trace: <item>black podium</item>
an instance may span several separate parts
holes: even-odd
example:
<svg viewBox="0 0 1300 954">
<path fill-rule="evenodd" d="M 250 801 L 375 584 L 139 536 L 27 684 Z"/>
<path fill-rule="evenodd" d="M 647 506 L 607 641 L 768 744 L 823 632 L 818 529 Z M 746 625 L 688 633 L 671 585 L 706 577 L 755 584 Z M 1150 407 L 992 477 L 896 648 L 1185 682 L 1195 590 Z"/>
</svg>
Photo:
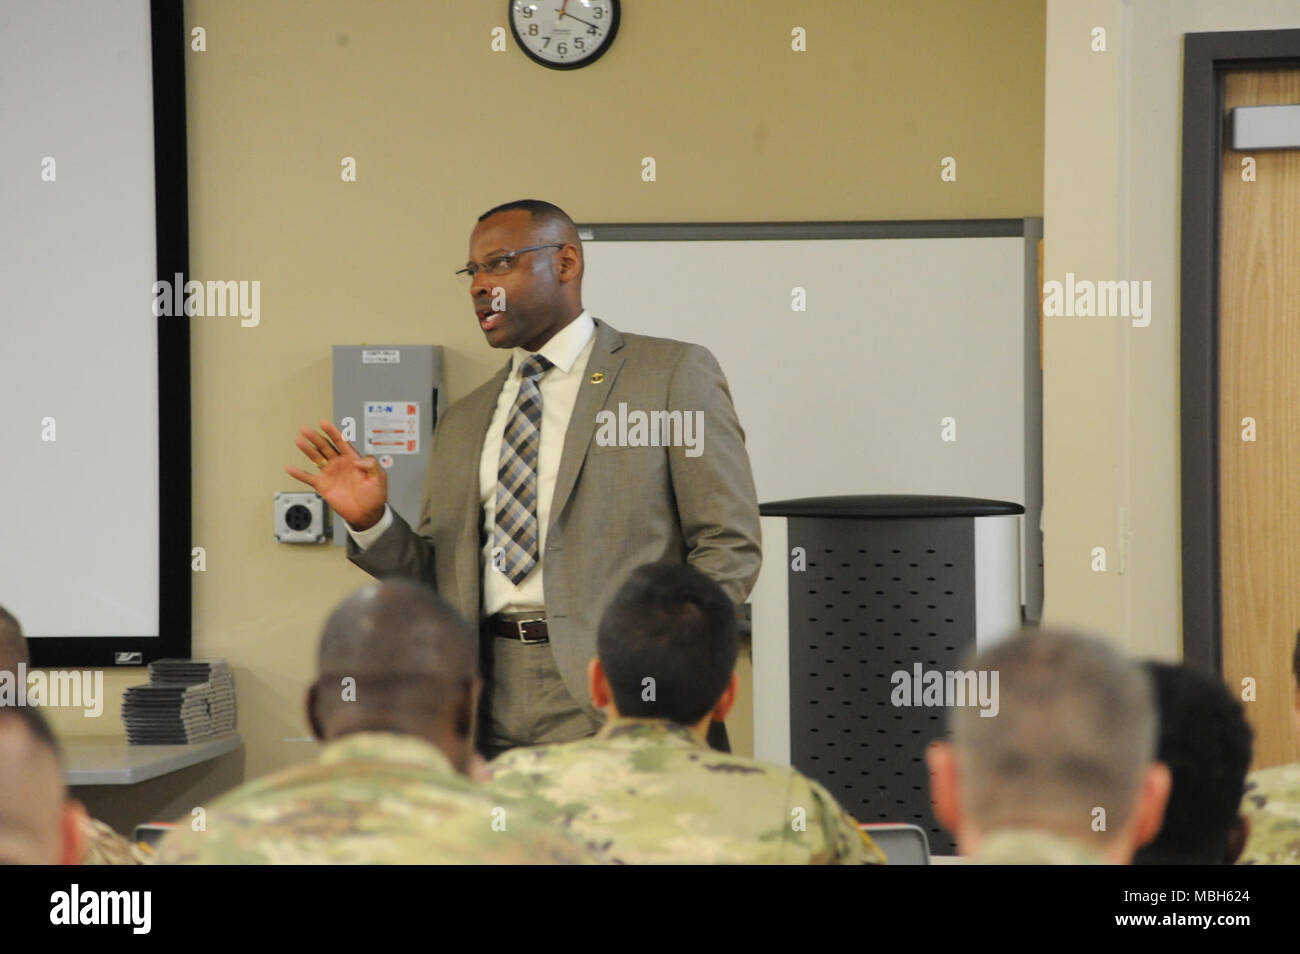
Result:
<svg viewBox="0 0 1300 954">
<path fill-rule="evenodd" d="M 983 647 L 1011 635 L 1020 625 L 1020 504 L 964 497 L 880 495 L 809 498 L 761 505 L 764 565 L 752 595 L 755 755 L 760 759 L 792 765 L 823 784 L 860 822 L 910 822 L 925 829 L 933 854 L 954 854 L 956 845 L 931 815 L 924 749 L 945 731 L 946 708 L 909 701 L 897 705 L 903 673 L 914 686 L 929 671 L 958 671 L 972 648 Z"/>
</svg>

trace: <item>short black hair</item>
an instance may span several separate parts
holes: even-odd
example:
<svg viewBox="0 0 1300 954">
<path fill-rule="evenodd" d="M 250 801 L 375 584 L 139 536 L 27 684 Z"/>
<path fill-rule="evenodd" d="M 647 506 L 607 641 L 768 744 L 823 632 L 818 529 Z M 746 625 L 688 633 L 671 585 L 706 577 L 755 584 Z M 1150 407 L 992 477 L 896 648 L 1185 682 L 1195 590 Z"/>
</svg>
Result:
<svg viewBox="0 0 1300 954">
<path fill-rule="evenodd" d="M 564 210 L 550 202 L 534 199 L 519 199 L 493 207 L 478 217 L 478 222 L 482 222 L 493 215 L 514 210 L 527 210 L 530 214 L 532 221 L 541 225 L 558 224 L 567 229 L 576 229 L 574 222 Z"/>
<path fill-rule="evenodd" d="M 48 722 L 36 706 L 28 705 L 6 705 L 0 702 L 0 720 L 7 718 L 16 718 L 24 725 L 35 740 L 43 747 L 48 749 L 61 764 L 62 760 L 61 748 Z"/>
<path fill-rule="evenodd" d="M 1153 683 L 1159 712 L 1158 760 L 1167 764 L 1172 776 L 1172 787 L 1159 836 L 1136 853 L 1133 864 L 1225 864 L 1230 835 L 1239 821 L 1239 811 L 1252 754 L 1252 732 L 1241 704 L 1219 680 L 1187 666 L 1148 661 L 1144 665 Z"/>
<path fill-rule="evenodd" d="M 679 724 L 695 725 L 717 704 L 734 671 L 738 652 L 736 606 L 717 583 L 687 564 L 663 562 L 639 566 L 616 592 L 602 615 L 597 634 L 597 650 L 620 716 L 667 719 Z"/>
</svg>

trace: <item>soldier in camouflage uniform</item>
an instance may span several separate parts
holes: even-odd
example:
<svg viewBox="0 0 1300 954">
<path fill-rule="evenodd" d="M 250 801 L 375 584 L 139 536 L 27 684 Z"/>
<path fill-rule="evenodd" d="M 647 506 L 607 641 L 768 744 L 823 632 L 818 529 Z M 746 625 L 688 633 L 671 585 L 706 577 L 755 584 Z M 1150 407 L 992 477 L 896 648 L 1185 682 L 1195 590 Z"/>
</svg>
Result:
<svg viewBox="0 0 1300 954">
<path fill-rule="evenodd" d="M 492 791 L 524 801 L 541 816 L 552 819 L 619 863 L 883 864 L 883 854 L 822 786 L 793 770 L 711 750 L 704 742 L 711 719 L 723 720 L 735 699 L 737 642 L 735 607 L 717 584 L 686 564 L 659 563 L 640 567 L 614 596 L 599 625 L 597 643 L 599 658 L 588 665 L 592 700 L 610 719 L 596 736 L 579 741 L 510 750 L 489 764 Z"/>
<path fill-rule="evenodd" d="M 1250 819 L 1251 826 L 1249 839 L 1239 864 L 1300 864 L 1300 762 L 1255 771 L 1248 776 L 1242 809 Z"/>
<path fill-rule="evenodd" d="M 593 862 L 593 854 L 561 832 L 531 819 L 523 809 L 491 795 L 465 775 L 471 763 L 473 719 L 478 692 L 476 634 L 428 588 L 405 580 L 367 586 L 336 609 L 327 623 L 320 647 L 319 676 L 308 695 L 308 715 L 315 735 L 326 743 L 319 758 L 240 787 L 209 805 L 202 820 L 186 818 L 162 841 L 160 863 L 548 864 Z"/>
<path fill-rule="evenodd" d="M 1300 864 L 1300 762 L 1258 770 L 1248 775 L 1242 810 L 1250 820 L 1250 835 L 1239 864 Z M 1298 633 L 1292 659 L 1292 674 L 1296 681 L 1295 708 L 1294 718 L 1300 735 L 1300 633 Z"/>
<path fill-rule="evenodd" d="M 164 839 L 159 851 L 161 864 L 538 864 L 591 863 L 590 854 L 563 834 L 540 824 L 510 802 L 490 797 L 480 786 L 453 768 L 445 753 L 423 738 L 390 732 L 355 732 L 328 743 L 316 761 L 291 768 L 242 787 L 215 802 L 206 813 L 203 831 L 195 831 L 187 819 Z"/>
<path fill-rule="evenodd" d="M 0 865 L 77 865 L 85 858 L 86 848 L 83 832 L 84 808 L 68 796 L 58 744 L 39 708 L 30 706 L 0 706 Z"/>
<path fill-rule="evenodd" d="M 1002 828 L 983 838 L 967 863 L 989 865 L 1097 865 L 1111 863 L 1105 856 L 1090 849 L 1086 843 L 1056 835 L 1041 829 L 1017 828 Z"/>
<path fill-rule="evenodd" d="M 1159 830 L 1170 787 L 1169 768 L 1155 761 L 1157 726 L 1152 685 L 1143 670 L 1104 643 L 1075 633 L 1029 628 L 977 655 L 963 670 L 997 675 L 995 709 L 984 710 L 975 705 L 950 707 L 948 714 L 952 741 L 933 741 L 927 751 L 935 816 L 957 839 L 959 850 L 976 864 L 1129 864 L 1136 849 L 1152 840 Z"/>
<path fill-rule="evenodd" d="M 141 843 L 133 843 L 119 834 L 104 822 L 85 816 L 82 821 L 82 833 L 87 845 L 87 853 L 84 864 L 91 865 L 120 865 L 153 864 L 157 858 L 150 847 Z"/>
<path fill-rule="evenodd" d="M 133 845 L 104 823 L 89 817 L 82 812 L 77 823 L 81 842 L 85 847 L 85 863 L 94 865 L 133 864 L 151 863 L 150 851 L 146 846 Z M 16 679 L 22 666 L 30 666 L 30 652 L 19 621 L 0 606 L 0 672 L 6 672 Z"/>
</svg>

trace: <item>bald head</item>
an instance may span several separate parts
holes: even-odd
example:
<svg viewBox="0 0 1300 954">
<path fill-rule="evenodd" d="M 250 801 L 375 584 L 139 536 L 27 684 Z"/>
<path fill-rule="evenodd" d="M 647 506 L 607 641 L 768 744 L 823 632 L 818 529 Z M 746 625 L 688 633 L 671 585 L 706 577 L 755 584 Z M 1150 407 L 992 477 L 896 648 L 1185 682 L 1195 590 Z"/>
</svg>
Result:
<svg viewBox="0 0 1300 954">
<path fill-rule="evenodd" d="M 30 656 L 26 640 L 18 620 L 2 606 L 0 606 L 0 671 L 16 672 L 19 664 L 30 664 Z"/>
<path fill-rule="evenodd" d="M 84 846 L 81 836 L 78 815 L 82 813 L 79 804 L 69 803 L 56 742 L 46 722 L 37 709 L 27 706 L 0 706 L 0 864 L 42 864 L 79 863 Z"/>
<path fill-rule="evenodd" d="M 403 579 L 368 585 L 343 601 L 326 620 L 318 655 L 319 676 L 310 703 L 314 730 L 325 740 L 355 731 L 387 731 L 420 735 L 438 742 L 468 736 L 472 722 L 472 702 L 477 680 L 477 641 L 475 632 L 448 604 L 426 587 Z"/>
</svg>

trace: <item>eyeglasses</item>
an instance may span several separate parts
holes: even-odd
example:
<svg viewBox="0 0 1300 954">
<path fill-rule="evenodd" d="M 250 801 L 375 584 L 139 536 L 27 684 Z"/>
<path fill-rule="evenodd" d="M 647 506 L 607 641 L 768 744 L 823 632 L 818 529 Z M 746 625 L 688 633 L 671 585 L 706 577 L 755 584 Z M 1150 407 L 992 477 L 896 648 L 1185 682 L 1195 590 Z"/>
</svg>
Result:
<svg viewBox="0 0 1300 954">
<path fill-rule="evenodd" d="M 503 274 L 511 270 L 514 258 L 524 253 L 547 248 L 564 248 L 564 243 L 549 243 L 551 244 L 538 245 L 503 254 L 490 259 L 484 266 L 473 262 L 468 262 L 465 267 L 454 272 L 457 276 L 465 275 L 471 278 L 481 270 L 485 271 L 490 274 Z"/>
</svg>

